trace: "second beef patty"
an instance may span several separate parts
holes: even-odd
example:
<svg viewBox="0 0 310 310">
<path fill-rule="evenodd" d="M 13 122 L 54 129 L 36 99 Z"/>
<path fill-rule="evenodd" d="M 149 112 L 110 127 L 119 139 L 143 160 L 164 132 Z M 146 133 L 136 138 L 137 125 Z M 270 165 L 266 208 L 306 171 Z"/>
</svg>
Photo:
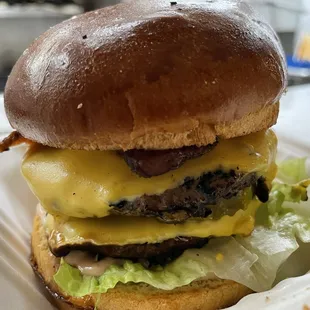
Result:
<svg viewBox="0 0 310 310">
<path fill-rule="evenodd" d="M 256 173 L 243 173 L 232 170 L 228 172 L 218 170 L 216 171 L 203 174 L 200 178 L 196 179 L 187 178 L 182 185 L 176 188 L 167 190 L 162 195 L 144 195 L 132 201 L 125 200 L 113 205 L 112 214 L 127 216 L 134 216 L 157 217 L 158 219 L 167 223 L 181 223 L 192 217 L 201 218 L 205 218 L 215 211 L 219 202 L 225 199 L 230 199 L 244 190 L 248 188 L 252 188 L 252 193 L 258 197 L 263 202 L 268 201 L 269 191 L 268 187 L 265 182 L 264 178 L 258 177 Z"/>
</svg>

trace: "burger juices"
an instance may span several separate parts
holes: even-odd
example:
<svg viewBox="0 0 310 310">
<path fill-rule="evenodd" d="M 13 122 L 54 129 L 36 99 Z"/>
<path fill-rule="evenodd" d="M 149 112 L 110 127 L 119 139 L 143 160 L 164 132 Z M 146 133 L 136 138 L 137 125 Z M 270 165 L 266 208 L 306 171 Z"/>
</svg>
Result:
<svg viewBox="0 0 310 310">
<path fill-rule="evenodd" d="M 268 200 L 270 188 L 277 171 L 275 163 L 277 140 L 273 131 L 269 129 L 277 120 L 280 97 L 286 86 L 284 56 L 278 38 L 268 25 L 258 19 L 247 4 L 236 1 L 148 1 L 136 0 L 81 15 L 55 26 L 38 38 L 18 60 L 9 78 L 5 92 L 5 105 L 8 118 L 17 132 L 2 144 L 4 150 L 22 137 L 31 144 L 20 169 L 40 203 L 34 223 L 31 263 L 35 271 L 64 309 L 158 309 L 215 309 L 231 305 L 253 290 L 260 290 L 260 281 L 246 270 L 257 260 L 257 254 L 241 249 L 242 242 L 254 230 L 256 209 Z M 248 264 L 240 259 L 246 256 Z"/>
</svg>

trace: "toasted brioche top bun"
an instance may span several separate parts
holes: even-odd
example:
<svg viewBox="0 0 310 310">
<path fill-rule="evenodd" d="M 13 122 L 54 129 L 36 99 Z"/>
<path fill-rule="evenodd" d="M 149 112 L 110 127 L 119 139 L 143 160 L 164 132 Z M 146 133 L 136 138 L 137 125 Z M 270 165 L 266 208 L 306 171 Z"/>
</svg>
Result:
<svg viewBox="0 0 310 310">
<path fill-rule="evenodd" d="M 251 290 L 242 285 L 232 281 L 224 280 L 203 280 L 195 281 L 190 285 L 170 291 L 165 291 L 154 288 L 145 284 L 120 284 L 106 293 L 99 295 L 88 295 L 82 298 L 78 298 L 66 295 L 57 285 L 52 278 L 58 269 L 60 262 L 49 250 L 46 236 L 40 216 L 36 216 L 34 222 L 32 237 L 32 257 L 31 262 L 35 271 L 39 276 L 50 293 L 57 299 L 60 309 L 94 309 L 95 304 L 97 310 L 195 310 L 214 310 L 229 306 L 234 304 L 247 294 L 251 293 Z"/>
<path fill-rule="evenodd" d="M 25 137 L 31 140 L 54 147 L 93 150 L 145 148 L 143 149 L 159 149 L 176 148 L 189 145 L 206 145 L 215 141 L 216 137 L 230 138 L 266 129 L 275 123 L 277 118 L 277 108 L 275 104 L 286 87 L 286 75 L 283 51 L 276 35 L 270 27 L 255 16 L 248 5 L 237 0 L 213 1 L 191 0 L 180 0 L 175 4 L 169 0 L 135 0 L 78 16 L 55 26 L 38 38 L 24 53 L 13 68 L 5 90 L 5 108 L 11 125 Z"/>
</svg>

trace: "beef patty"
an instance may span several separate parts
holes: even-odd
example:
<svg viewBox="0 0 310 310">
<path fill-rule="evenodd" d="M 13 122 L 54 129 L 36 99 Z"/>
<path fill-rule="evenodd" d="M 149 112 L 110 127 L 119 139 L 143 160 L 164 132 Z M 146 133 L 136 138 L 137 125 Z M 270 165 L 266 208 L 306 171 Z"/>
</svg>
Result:
<svg viewBox="0 0 310 310">
<path fill-rule="evenodd" d="M 217 140 L 215 143 L 200 147 L 194 146 L 183 147 L 178 149 L 158 150 L 141 150 L 135 149 L 118 153 L 121 155 L 132 170 L 134 172 L 140 176 L 147 178 L 160 175 L 172 170 L 179 168 L 184 162 L 190 159 L 197 158 L 210 151 L 217 145 Z"/>
<path fill-rule="evenodd" d="M 186 249 L 193 248 L 200 248 L 208 242 L 208 238 L 180 237 L 166 240 L 160 243 L 150 244 L 147 243 L 143 244 L 133 244 L 121 246 L 113 245 L 97 246 L 90 243 L 81 245 L 77 244 L 68 245 L 57 248 L 50 248 L 53 254 L 58 257 L 66 256 L 70 251 L 77 250 L 85 251 L 96 254 L 102 257 L 106 257 L 121 258 L 135 260 L 146 260 L 152 264 L 164 264 L 180 256 Z"/>
<path fill-rule="evenodd" d="M 253 193 L 263 202 L 268 201 L 269 190 L 262 177 L 258 177 L 256 173 L 242 173 L 232 170 L 229 172 L 217 171 L 203 174 L 200 178 L 196 179 L 187 178 L 182 185 L 176 188 L 167 190 L 162 195 L 144 195 L 132 201 L 122 201 L 116 204 L 112 205 L 111 213 L 116 215 L 135 216 L 156 217 L 160 220 L 171 224 L 183 222 L 192 217 L 201 218 L 205 218 L 216 211 L 218 203 L 223 199 L 230 199 L 245 189 L 252 187 Z M 241 207 L 233 203 L 235 210 L 228 210 L 224 213 L 219 214 L 219 216 L 226 214 L 232 215 Z"/>
</svg>

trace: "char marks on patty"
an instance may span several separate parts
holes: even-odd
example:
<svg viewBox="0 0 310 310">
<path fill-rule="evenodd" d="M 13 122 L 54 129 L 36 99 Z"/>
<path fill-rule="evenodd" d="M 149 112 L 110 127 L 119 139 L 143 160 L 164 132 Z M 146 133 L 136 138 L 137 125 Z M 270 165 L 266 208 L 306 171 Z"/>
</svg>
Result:
<svg viewBox="0 0 310 310">
<path fill-rule="evenodd" d="M 243 173 L 236 171 L 225 172 L 219 170 L 203 174 L 199 179 L 193 179 L 187 178 L 182 185 L 176 188 L 167 190 L 162 195 L 144 195 L 132 201 L 122 201 L 117 204 L 113 205 L 112 214 L 130 216 L 135 216 L 156 217 L 160 220 L 171 224 L 183 222 L 192 217 L 199 218 L 207 218 L 212 212 L 215 217 L 216 212 L 220 216 L 225 215 L 222 210 L 218 210 L 218 204 L 224 199 L 230 199 L 247 188 L 253 187 L 253 194 L 256 194 L 260 200 L 264 202 L 268 200 L 269 190 L 262 177 L 258 177 L 256 173 Z M 226 210 L 226 214 L 232 215 L 241 207 L 235 204 L 233 210 Z"/>
<path fill-rule="evenodd" d="M 200 248 L 208 242 L 208 238 L 184 237 L 177 237 L 179 238 L 169 239 L 159 243 L 151 244 L 147 243 L 141 244 L 130 244 L 121 246 L 117 245 L 105 245 L 97 246 L 90 243 L 68 245 L 56 248 L 50 248 L 51 252 L 56 256 L 61 257 L 66 256 L 71 251 L 76 250 L 85 251 L 96 254 L 103 257 L 121 258 L 135 260 L 146 260 L 152 264 L 165 264 L 181 255 L 186 249 L 193 248 Z"/>
</svg>

